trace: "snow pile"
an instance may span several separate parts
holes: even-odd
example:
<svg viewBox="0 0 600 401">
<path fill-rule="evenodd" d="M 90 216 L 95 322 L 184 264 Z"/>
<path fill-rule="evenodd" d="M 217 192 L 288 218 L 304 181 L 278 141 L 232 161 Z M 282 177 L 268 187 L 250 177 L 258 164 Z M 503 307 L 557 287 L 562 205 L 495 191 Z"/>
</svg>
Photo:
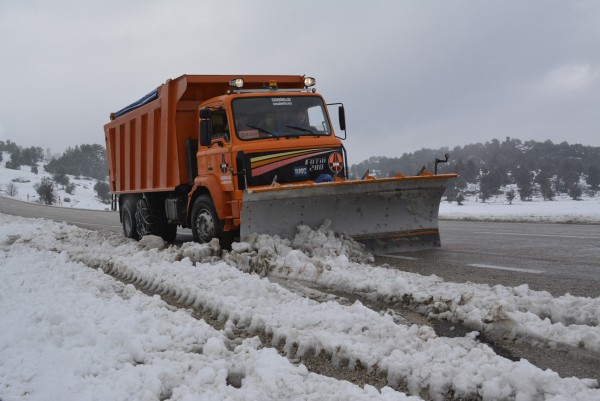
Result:
<svg viewBox="0 0 600 401">
<path fill-rule="evenodd" d="M 369 385 L 362 389 L 349 383 L 309 373 L 303 365 L 295 366 L 271 348 L 260 348 L 260 342 L 255 338 L 238 341 L 191 317 L 187 312 L 171 308 L 158 298 L 145 296 L 131 286 L 120 283 L 100 271 L 69 261 L 68 252 L 59 253 L 27 246 L 27 236 L 42 236 L 54 230 L 55 239 L 45 237 L 46 246 L 55 241 L 68 240 L 63 231 L 50 229 L 47 224 L 9 220 L 0 215 L 0 328 L 0 398 L 4 401 L 23 400 L 163 400 L 219 399 L 238 400 L 322 399 L 324 395 L 337 400 L 418 400 L 387 388 L 379 391 Z M 69 235 L 82 233 L 68 230 Z M 136 247 L 129 244 L 128 248 L 132 252 Z"/>
<path fill-rule="evenodd" d="M 565 295 L 555 298 L 548 292 L 530 290 L 526 284 L 513 288 L 500 285 L 492 286 L 481 284 L 446 282 L 436 276 L 426 277 L 413 273 L 358 263 L 347 256 L 356 251 L 351 242 L 341 244 L 324 225 L 316 232 L 305 226 L 300 231 L 292 243 L 310 243 L 313 248 L 310 254 L 289 246 L 289 241 L 265 236 L 255 236 L 250 238 L 248 243 L 238 244 L 224 259 L 243 270 L 280 277 L 300 279 L 348 293 L 358 294 L 373 302 L 382 301 L 396 303 L 413 308 L 423 314 L 453 322 L 460 322 L 474 329 L 498 337 L 532 339 L 554 346 L 566 346 L 585 349 L 600 355 L 600 297 L 595 299 Z M 354 254 L 354 260 L 362 259 Z M 318 237 L 318 242 L 309 239 Z"/>
<path fill-rule="evenodd" d="M 386 372 L 389 385 L 405 387 L 413 394 L 424 394 L 435 400 L 442 400 L 450 389 L 458 397 L 480 397 L 487 400 L 512 399 L 585 400 L 600 399 L 600 391 L 590 388 L 597 385 L 596 380 L 565 379 L 550 371 L 542 371 L 526 361 L 512 362 L 495 354 L 491 348 L 476 341 L 476 333 L 454 338 L 439 337 L 427 326 L 397 324 L 390 315 L 377 313 L 357 302 L 348 306 L 333 302 L 320 303 L 297 295 L 257 275 L 241 272 L 236 263 L 246 258 L 250 265 L 253 257 L 272 272 L 318 280 L 323 277 L 340 289 L 352 282 L 352 290 L 377 292 L 383 284 L 398 289 L 416 288 L 420 291 L 431 290 L 429 297 L 442 300 L 447 290 L 438 278 L 396 275 L 400 273 L 351 261 L 346 250 L 330 243 L 309 255 L 276 238 L 256 237 L 265 247 L 254 250 L 251 243 L 237 244 L 228 261 L 216 259 L 209 245 L 188 245 L 184 251 L 175 247 L 146 249 L 115 234 L 91 232 L 75 227 L 38 220 L 28 220 L 0 215 L 5 246 L 0 257 L 3 270 L 15 265 L 26 255 L 37 255 L 37 270 L 54 266 L 98 274 L 76 262 L 110 271 L 151 291 L 168 294 L 183 303 L 211 311 L 229 326 L 271 336 L 273 343 L 282 343 L 289 356 L 324 353 L 335 362 L 351 368 L 359 364 L 371 371 Z M 240 385 L 254 391 L 251 398 L 295 398 L 296 388 L 286 388 L 277 382 L 280 367 L 266 365 L 266 372 L 256 367 L 262 354 L 250 346 L 229 350 L 225 341 L 218 338 L 214 341 L 218 361 L 209 359 L 209 382 L 222 384 L 236 351 L 249 358 L 242 363 L 245 376 Z M 123 350 L 131 355 L 126 361 L 136 373 L 146 367 L 153 372 L 159 371 L 148 362 L 149 355 L 160 359 L 152 345 L 147 349 L 144 344 L 161 343 L 151 335 L 152 339 L 133 342 L 137 347 L 124 346 Z M 182 398 L 199 385 L 185 380 L 202 376 L 204 366 L 198 362 L 189 376 L 176 366 L 179 381 L 171 396 Z M 386 389 L 380 393 L 372 388 L 358 389 L 352 387 L 357 393 L 356 399 L 404 397 L 399 393 Z M 354 398 L 330 388 L 316 388 L 320 394 L 342 399 Z M 11 267 L 14 275 L 9 286 L 30 285 L 28 279 L 18 277 L 19 268 Z M 243 396 L 229 388 L 212 387 L 222 398 Z M 172 348 L 169 331 L 154 329 L 165 337 L 161 351 Z M 190 341 L 189 347 L 208 344 L 210 335 Z M 30 383 L 37 375 L 22 377 L 24 370 L 9 382 L 20 380 Z M 304 368 L 287 367 L 290 374 L 307 375 Z M 255 376 L 263 385 L 258 390 L 249 384 Z M 73 282 L 77 273 L 70 271 L 60 274 Z M 152 333 L 153 317 L 148 317 L 146 332 Z M 3 342 L 0 353 L 12 349 Z M 6 375 L 7 365 L 1 365 L 1 375 Z M 264 378 L 273 375 L 270 388 Z M 194 261 L 191 257 L 211 260 L 207 262 Z M 13 318 L 29 314 L 20 310 Z M 9 331 L 9 338 L 22 334 Z M 473 290 L 473 300 L 479 298 L 479 293 Z M 184 357 L 182 364 L 192 366 Z M 425 295 L 416 292 L 415 299 Z M 74 298 L 64 303 L 74 304 Z M 144 364 L 135 365 L 141 358 Z M 23 264 L 34 264 L 31 259 Z M 19 310 L 18 303 L 12 309 Z"/>
<path fill-rule="evenodd" d="M 375 260 L 372 255 L 365 251 L 363 245 L 347 237 L 335 233 L 329 229 L 330 221 L 325 221 L 323 225 L 316 230 L 302 224 L 297 228 L 298 232 L 292 241 L 263 234 L 251 234 L 246 242 L 234 243 L 232 247 L 232 252 L 224 255 L 224 259 L 245 272 L 253 272 L 264 276 L 276 269 L 288 265 L 302 265 L 306 268 L 313 268 L 318 270 L 329 267 L 325 264 L 320 264 L 322 260 L 335 260 L 344 264 L 348 261 L 360 263 L 371 263 Z M 304 262 L 315 261 L 310 267 Z M 286 265 L 285 259 L 289 259 Z"/>
</svg>

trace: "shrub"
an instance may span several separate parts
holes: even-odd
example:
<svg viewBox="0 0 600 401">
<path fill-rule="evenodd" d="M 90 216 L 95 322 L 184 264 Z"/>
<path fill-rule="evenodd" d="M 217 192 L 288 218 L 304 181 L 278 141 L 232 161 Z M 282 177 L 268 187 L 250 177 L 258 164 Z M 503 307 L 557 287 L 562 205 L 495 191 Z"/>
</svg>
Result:
<svg viewBox="0 0 600 401">
<path fill-rule="evenodd" d="M 40 197 L 40 199 L 44 204 L 51 205 L 55 203 L 56 197 L 53 180 L 48 177 L 43 177 L 41 182 L 34 185 L 36 191 Z"/>
<path fill-rule="evenodd" d="M 94 190 L 95 190 L 99 199 L 103 202 L 108 202 L 111 200 L 110 189 L 109 185 L 107 182 L 103 181 L 98 181 L 94 186 Z"/>
</svg>

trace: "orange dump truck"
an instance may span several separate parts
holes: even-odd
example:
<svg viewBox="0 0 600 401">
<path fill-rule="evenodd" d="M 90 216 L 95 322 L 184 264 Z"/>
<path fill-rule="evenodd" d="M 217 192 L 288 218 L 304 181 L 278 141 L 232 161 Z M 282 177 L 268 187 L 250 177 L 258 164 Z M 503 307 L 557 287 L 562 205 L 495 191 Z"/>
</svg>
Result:
<svg viewBox="0 0 600 401">
<path fill-rule="evenodd" d="M 306 76 L 216 75 L 184 75 L 168 81 L 138 101 L 112 114 L 105 129 L 111 193 L 118 195 L 118 206 L 125 236 L 136 239 L 153 233 L 172 243 L 175 239 L 178 226 L 190 228 L 196 241 L 208 242 L 215 238 L 226 244 L 255 232 L 293 238 L 299 223 L 318 228 L 326 220 L 331 220 L 331 228 L 351 236 L 375 252 L 391 252 L 409 249 L 438 246 L 440 242 L 437 220 L 439 203 L 448 179 L 457 175 L 422 173 L 416 176 L 399 176 L 385 179 L 375 179 L 367 175 L 361 180 L 349 180 L 345 148 L 331 125 L 327 104 L 314 88 L 314 79 Z M 340 130 L 345 131 L 344 107 L 337 103 Z"/>
</svg>

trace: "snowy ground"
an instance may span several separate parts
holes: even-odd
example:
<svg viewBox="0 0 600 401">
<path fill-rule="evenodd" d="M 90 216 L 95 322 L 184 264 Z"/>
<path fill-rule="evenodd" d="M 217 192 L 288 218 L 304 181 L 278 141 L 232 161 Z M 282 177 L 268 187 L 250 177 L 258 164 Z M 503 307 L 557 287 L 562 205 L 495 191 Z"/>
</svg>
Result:
<svg viewBox="0 0 600 401">
<path fill-rule="evenodd" d="M 600 192 L 594 198 L 587 195 L 582 196 L 581 200 L 573 200 L 565 194 L 559 194 L 553 201 L 545 201 L 539 197 L 535 197 L 530 201 L 520 201 L 516 188 L 512 186 L 517 195 L 510 205 L 504 195 L 495 196 L 483 203 L 476 195 L 468 196 L 463 205 L 459 205 L 455 202 L 451 203 L 445 201 L 440 204 L 439 216 L 443 219 L 452 220 L 476 220 L 499 221 L 544 222 L 589 224 L 600 224 Z"/>
<path fill-rule="evenodd" d="M 446 282 L 435 276 L 426 277 L 372 265 L 372 259 L 351 241 L 340 240 L 325 228 L 315 231 L 304 228 L 293 242 L 265 236 L 254 237 L 247 243 L 240 243 L 222 257 L 215 257 L 212 247 L 188 243 L 179 248 L 166 246 L 154 237 L 139 244 L 112 233 L 91 231 L 52 222 L 0 215 L 0 400 L 203 400 L 308 399 L 371 400 L 442 399 L 450 388 L 459 397 L 493 400 L 600 400 L 597 380 L 560 377 L 552 371 L 542 371 L 525 360 L 510 362 L 476 339 L 478 331 L 552 347 L 573 347 L 600 356 L 600 300 L 532 291 L 525 285 L 515 288 Z M 462 206 L 442 201 L 439 214 L 442 219 L 589 223 L 600 224 L 600 196 L 574 201 L 563 195 L 550 202 L 514 200 L 511 206 L 503 195 L 479 203 L 473 195 Z M 358 302 L 351 305 L 312 301 L 264 278 L 297 279 L 347 293 L 356 293 L 375 302 L 392 303 L 408 298 L 419 313 L 471 326 L 474 332 L 464 337 L 438 337 L 429 326 L 405 325 L 391 313 L 376 313 Z M 312 373 L 296 360 L 299 355 L 322 352 L 351 369 L 357 364 L 385 372 L 389 388 L 362 387 Z M 103 269 L 138 284 L 150 292 L 174 294 L 184 304 L 209 310 L 227 321 L 223 330 L 216 330 L 187 311 L 171 307 L 156 296 L 150 297 L 104 273 Z M 0 193 L 10 181 L 17 185 L 17 199 L 36 201 L 34 186 L 46 173 L 33 174 L 26 165 L 19 170 L 4 169 L 4 161 L 0 165 Z M 70 177 L 77 187 L 73 196 L 58 190 L 65 207 L 106 209 L 92 190 L 96 181 Z M 283 341 L 294 363 L 253 337 L 242 340 L 234 336 L 236 327 L 272 335 L 275 341 Z M 408 396 L 397 389 L 407 388 Z"/>
<path fill-rule="evenodd" d="M 559 344 L 572 345 L 594 354 L 600 352 L 600 298 L 558 297 L 526 288 L 449 283 L 434 276 L 430 277 L 374 266 L 356 244 L 336 237 L 324 227 L 316 232 L 304 227 L 293 242 L 265 236 L 254 236 L 249 242 L 234 244 L 233 250 L 222 257 L 215 256 L 214 246 L 185 243 L 182 247 L 167 246 L 154 236 L 137 243 L 110 232 L 93 232 L 64 224 L 0 215 L 0 397 L 1 401 L 62 399 L 67 400 L 200 400 L 209 399 L 246 400 L 265 399 L 406 400 L 410 396 L 390 388 L 358 387 L 350 383 L 310 373 L 304 365 L 279 356 L 273 348 L 261 346 L 257 337 L 241 340 L 234 335 L 236 328 L 270 334 L 291 356 L 323 352 L 333 360 L 352 367 L 357 364 L 386 372 L 387 382 L 393 388 L 406 388 L 410 394 L 440 401 L 450 388 L 457 397 L 491 400 L 600 400 L 597 380 L 559 377 L 554 371 L 543 371 L 524 360 L 514 362 L 496 355 L 492 349 L 476 340 L 476 332 L 455 338 L 438 337 L 429 326 L 404 325 L 391 314 L 375 312 L 358 302 L 347 306 L 334 301 L 318 302 L 291 292 L 262 276 L 297 278 L 348 292 L 359 292 L 384 303 L 408 297 L 434 317 L 465 322 L 480 331 L 494 332 L 552 346 Z M 105 271 L 131 281 L 151 292 L 168 293 L 185 304 L 212 311 L 227 323 L 221 332 L 191 317 L 189 312 L 166 305 L 158 296 L 150 297 L 102 272 Z"/>
<path fill-rule="evenodd" d="M 7 196 L 7 187 L 11 182 L 16 187 L 17 193 L 12 198 L 24 201 L 39 202 L 39 197 L 34 187 L 35 184 L 40 183 L 43 177 L 52 177 L 52 175 L 46 172 L 43 167 L 44 163 L 38 163 L 38 174 L 33 173 L 30 166 L 21 166 L 19 170 L 5 168 L 6 161 L 10 160 L 10 154 L 3 151 L 3 160 L 0 164 L 0 195 Z M 94 179 L 85 177 L 77 177 L 69 175 L 70 182 L 76 186 L 73 194 L 69 194 L 60 186 L 56 186 L 57 205 L 60 197 L 60 206 L 84 209 L 109 210 L 110 206 L 101 202 L 97 197 L 93 186 L 98 182 Z"/>
</svg>

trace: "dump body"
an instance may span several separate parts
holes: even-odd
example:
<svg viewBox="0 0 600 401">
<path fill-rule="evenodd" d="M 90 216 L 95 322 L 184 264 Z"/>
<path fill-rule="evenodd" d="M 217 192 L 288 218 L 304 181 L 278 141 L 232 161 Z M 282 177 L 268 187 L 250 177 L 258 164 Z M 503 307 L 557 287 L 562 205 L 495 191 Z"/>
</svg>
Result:
<svg viewBox="0 0 600 401">
<path fill-rule="evenodd" d="M 133 239 L 154 233 L 171 242 L 175 239 L 177 226 L 192 228 L 195 241 L 206 242 L 215 237 L 226 243 L 254 232 L 292 238 L 299 223 L 316 227 L 330 219 L 334 229 L 351 235 L 366 244 L 370 250 L 390 252 L 406 248 L 439 246 L 437 223 L 438 205 L 448 179 L 456 175 L 424 175 L 380 180 L 373 179 L 350 181 L 347 176 L 346 151 L 333 129 L 324 99 L 310 87 L 311 80 L 303 76 L 264 76 L 184 75 L 163 84 L 138 101 L 112 114 L 105 128 L 111 193 L 119 195 L 119 209 L 125 235 Z M 343 106 L 340 111 L 340 124 L 345 126 Z"/>
</svg>

